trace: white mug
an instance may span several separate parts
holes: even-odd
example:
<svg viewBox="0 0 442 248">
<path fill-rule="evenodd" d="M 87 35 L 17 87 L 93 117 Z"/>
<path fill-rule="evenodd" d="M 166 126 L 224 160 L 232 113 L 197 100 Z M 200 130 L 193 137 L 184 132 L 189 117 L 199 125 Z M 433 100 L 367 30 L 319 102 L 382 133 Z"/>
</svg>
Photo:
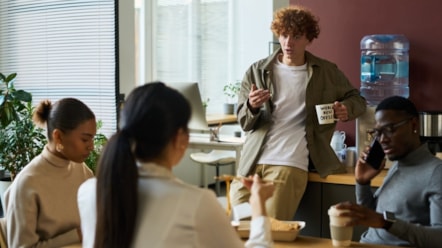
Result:
<svg viewBox="0 0 442 248">
<path fill-rule="evenodd" d="M 333 106 L 335 104 L 331 103 L 329 104 L 325 104 L 315 105 L 318 121 L 320 125 L 326 124 L 330 124 L 335 122 Z"/>
<path fill-rule="evenodd" d="M 345 141 L 346 135 L 344 131 L 335 131 L 333 134 L 330 145 L 334 151 L 339 151 L 346 148 L 346 144 L 344 143 Z"/>
</svg>

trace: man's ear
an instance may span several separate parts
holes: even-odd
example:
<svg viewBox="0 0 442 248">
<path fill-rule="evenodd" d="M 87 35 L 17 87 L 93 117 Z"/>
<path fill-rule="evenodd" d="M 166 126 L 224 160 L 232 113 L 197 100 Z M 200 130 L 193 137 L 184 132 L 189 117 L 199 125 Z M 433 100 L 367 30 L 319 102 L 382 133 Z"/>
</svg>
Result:
<svg viewBox="0 0 442 248">
<path fill-rule="evenodd" d="M 418 134 L 420 131 L 419 123 L 420 125 L 419 120 L 418 118 L 412 118 L 411 120 L 413 131 L 416 130 Z"/>
</svg>

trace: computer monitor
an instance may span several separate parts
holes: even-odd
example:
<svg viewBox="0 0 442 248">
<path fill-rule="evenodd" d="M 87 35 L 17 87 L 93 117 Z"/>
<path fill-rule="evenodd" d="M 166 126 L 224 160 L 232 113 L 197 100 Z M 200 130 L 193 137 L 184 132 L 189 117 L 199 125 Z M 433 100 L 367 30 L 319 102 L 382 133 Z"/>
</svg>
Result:
<svg viewBox="0 0 442 248">
<path fill-rule="evenodd" d="M 192 113 L 190 121 L 188 126 L 190 130 L 208 130 L 208 124 L 206 118 L 205 111 L 202 102 L 202 100 L 197 82 L 178 82 L 174 83 L 165 83 L 170 87 L 175 89 L 178 91 L 187 99 L 191 106 Z"/>
</svg>

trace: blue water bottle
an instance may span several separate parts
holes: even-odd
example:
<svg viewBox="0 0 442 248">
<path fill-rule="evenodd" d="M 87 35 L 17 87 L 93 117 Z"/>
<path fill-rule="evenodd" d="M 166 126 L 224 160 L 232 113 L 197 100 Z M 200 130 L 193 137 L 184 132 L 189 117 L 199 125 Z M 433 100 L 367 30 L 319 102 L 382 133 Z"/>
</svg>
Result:
<svg viewBox="0 0 442 248">
<path fill-rule="evenodd" d="M 397 95 L 409 98 L 409 41 L 404 35 L 396 34 L 378 34 L 376 35 L 368 35 L 363 37 L 360 44 L 361 52 L 361 95 L 366 98 L 368 105 L 374 106 L 387 97 Z"/>
</svg>

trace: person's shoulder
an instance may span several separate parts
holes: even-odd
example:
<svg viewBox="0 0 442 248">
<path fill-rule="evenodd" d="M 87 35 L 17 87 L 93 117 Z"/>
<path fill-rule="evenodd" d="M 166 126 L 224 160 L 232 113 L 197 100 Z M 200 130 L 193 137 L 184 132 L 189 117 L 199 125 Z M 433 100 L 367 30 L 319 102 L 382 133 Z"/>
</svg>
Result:
<svg viewBox="0 0 442 248">
<path fill-rule="evenodd" d="M 442 187 L 442 179 L 441 181 L 442 175 L 442 160 L 436 157 L 434 157 L 431 161 L 431 163 L 426 165 L 423 169 L 423 174 L 424 172 L 427 177 L 426 178 L 422 178 L 423 181 L 426 181 L 429 186 L 433 184 L 436 188 L 441 189 Z"/>
<path fill-rule="evenodd" d="M 41 166 L 43 166 L 45 162 L 42 159 L 41 155 L 38 155 L 38 156 L 32 159 L 16 176 L 14 180 L 15 184 L 19 184 L 22 185 L 31 183 L 35 180 L 33 179 L 38 179 L 45 169 Z"/>
<path fill-rule="evenodd" d="M 419 157 L 419 162 L 416 162 L 420 165 L 415 167 L 415 173 L 419 173 L 421 176 L 427 178 L 426 180 L 431 180 L 431 178 L 440 178 L 436 180 L 442 182 L 440 179 L 442 177 L 442 160 L 439 158 L 435 156 L 428 151 L 424 156 Z"/>
<path fill-rule="evenodd" d="M 79 187 L 77 193 L 77 198 L 78 202 L 83 202 L 91 200 L 88 197 L 95 198 L 96 190 L 96 178 L 94 177 L 95 178 L 91 178 L 83 182 Z"/>
<path fill-rule="evenodd" d="M 90 178 L 85 181 L 79 186 L 79 190 L 77 191 L 87 191 L 91 189 L 95 189 L 96 185 L 96 178 L 94 177 L 92 178 Z"/>
<path fill-rule="evenodd" d="M 419 159 L 421 160 L 423 164 L 430 165 L 431 165 L 430 167 L 438 168 L 441 169 L 442 167 L 442 159 L 436 156 L 432 153 L 430 151 L 428 147 L 424 144 L 420 146 L 420 148 L 423 152 L 423 154 L 421 158 Z M 427 167 L 428 169 L 428 166 Z"/>
<path fill-rule="evenodd" d="M 279 54 L 282 53 L 281 49 L 279 49 L 277 50 L 268 56 L 264 58 L 260 59 L 256 61 L 250 65 L 249 70 L 252 69 L 270 69 L 270 67 L 274 62 Z"/>
<path fill-rule="evenodd" d="M 263 58 L 256 61 L 250 65 L 250 68 L 253 69 L 261 69 L 265 67 L 266 67 L 266 66 L 269 62 L 269 57 L 265 57 L 267 58 Z"/>
<path fill-rule="evenodd" d="M 77 168 L 82 175 L 87 178 L 90 178 L 94 176 L 94 174 L 92 170 L 84 163 L 82 163 L 77 165 L 73 168 Z"/>
<path fill-rule="evenodd" d="M 189 195 L 193 200 L 202 199 L 206 199 L 211 198 L 216 199 L 216 195 L 214 191 L 210 189 L 205 188 L 201 188 L 195 185 L 189 184 L 181 181 L 179 187 L 183 194 Z"/>
<path fill-rule="evenodd" d="M 319 57 L 307 51 L 305 53 L 306 59 L 310 65 L 315 66 L 315 65 L 318 66 L 328 68 L 335 68 L 338 66 L 333 62 L 324 58 Z"/>
<path fill-rule="evenodd" d="M 439 157 L 434 157 L 432 161 L 432 163 L 434 166 L 434 170 L 441 174 L 442 174 L 442 159 L 438 158 Z"/>
</svg>

